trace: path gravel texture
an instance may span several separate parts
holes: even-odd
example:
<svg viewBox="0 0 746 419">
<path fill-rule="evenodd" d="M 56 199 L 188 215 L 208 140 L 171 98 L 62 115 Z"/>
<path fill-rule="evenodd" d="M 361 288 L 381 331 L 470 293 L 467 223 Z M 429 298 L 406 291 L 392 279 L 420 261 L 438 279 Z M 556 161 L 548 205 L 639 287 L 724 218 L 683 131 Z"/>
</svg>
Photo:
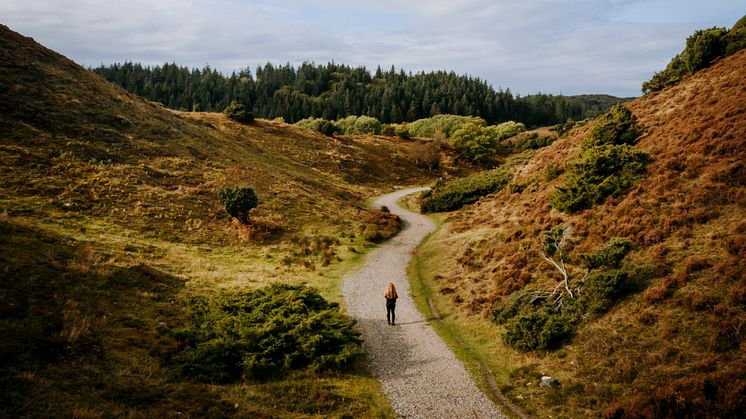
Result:
<svg viewBox="0 0 746 419">
<path fill-rule="evenodd" d="M 402 232 L 368 255 L 362 268 L 346 277 L 343 288 L 348 313 L 358 321 L 357 326 L 363 337 L 363 348 L 368 355 L 369 368 L 380 381 L 398 416 L 408 418 L 505 418 L 492 401 L 479 390 L 466 370 L 417 309 L 410 295 L 406 269 L 411 259 L 413 250 L 424 237 L 435 229 L 435 224 L 426 216 L 403 209 L 395 203 L 404 196 L 427 189 L 415 188 L 398 191 L 378 198 L 373 205 L 377 208 L 384 205 L 406 222 Z M 388 282 L 394 282 L 399 296 L 396 308 L 396 326 L 387 325 L 384 292 Z"/>
</svg>

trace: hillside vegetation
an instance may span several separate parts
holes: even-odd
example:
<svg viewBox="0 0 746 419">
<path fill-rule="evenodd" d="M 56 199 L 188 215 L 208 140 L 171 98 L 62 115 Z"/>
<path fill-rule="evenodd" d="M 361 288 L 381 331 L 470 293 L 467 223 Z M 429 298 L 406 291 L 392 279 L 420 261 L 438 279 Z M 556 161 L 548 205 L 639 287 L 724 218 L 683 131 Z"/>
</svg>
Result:
<svg viewBox="0 0 746 419">
<path fill-rule="evenodd" d="M 385 211 L 365 209 L 367 198 L 408 184 L 425 184 L 442 175 L 461 172 L 444 149 L 438 172 L 417 164 L 419 141 L 371 136 L 329 137 L 279 122 L 238 123 L 220 113 L 176 112 L 136 97 L 69 60 L 2 26 L 0 30 L 0 319 L 0 416 L 216 416 L 359 417 L 391 415 L 377 382 L 360 368 L 358 340 L 338 306 L 341 273 L 349 269 L 374 242 L 390 236 L 401 226 L 398 219 Z M 250 187 L 249 212 L 231 218 L 219 199 L 220 191 L 238 191 Z M 292 301 L 318 311 L 313 321 L 293 325 L 301 317 L 273 304 Z M 272 338 L 298 349 L 285 363 L 276 356 Z M 251 297 L 275 308 L 257 314 L 241 304 Z M 251 291 L 269 284 L 279 284 L 262 294 Z"/>
<path fill-rule="evenodd" d="M 467 361 L 477 373 L 481 364 L 490 367 L 502 392 L 527 411 L 538 416 L 593 417 L 739 417 L 746 409 L 746 263 L 746 101 L 746 51 L 737 52 L 661 91 L 648 94 L 575 130 L 511 165 L 508 186 L 450 214 L 441 229 L 419 250 L 423 260 L 414 268 L 422 295 L 431 299 L 446 324 L 441 331 L 461 348 Z M 542 375 L 551 376 L 562 385 L 539 387 Z"/>
<path fill-rule="evenodd" d="M 730 29 L 714 27 L 709 29 L 699 30 L 687 38 L 685 49 L 674 57 L 664 70 L 654 74 L 651 80 L 643 83 L 641 90 L 645 93 L 662 90 L 679 82 L 683 78 L 709 66 L 719 58 L 730 55 L 746 48 L 746 14 Z"/>
</svg>

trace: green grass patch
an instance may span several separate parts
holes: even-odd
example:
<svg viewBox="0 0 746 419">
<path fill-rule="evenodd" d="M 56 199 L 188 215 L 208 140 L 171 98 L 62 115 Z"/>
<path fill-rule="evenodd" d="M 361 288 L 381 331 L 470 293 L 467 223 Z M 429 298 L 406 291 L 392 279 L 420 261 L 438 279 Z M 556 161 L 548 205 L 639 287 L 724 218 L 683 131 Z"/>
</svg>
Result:
<svg viewBox="0 0 746 419">
<path fill-rule="evenodd" d="M 438 292 L 439 263 L 443 261 L 442 254 L 448 250 L 447 245 L 440 241 L 440 228 L 423 239 L 408 269 L 410 292 L 417 308 L 428 320 L 430 324 L 464 365 L 480 389 L 496 404 L 500 404 L 484 374 L 483 368 L 487 368 L 495 378 L 499 389 L 509 380 L 510 365 L 520 364 L 521 360 L 514 357 L 514 353 L 499 344 L 500 338 L 499 331 L 483 316 L 465 316 L 454 307 L 449 296 Z M 435 214 L 430 217 L 439 225 L 442 223 L 442 215 Z M 433 304 L 441 320 L 436 320 L 429 303 Z M 516 417 L 508 408 L 502 408 L 503 413 L 511 417 Z M 526 413 L 533 413 L 530 409 Z"/>
</svg>

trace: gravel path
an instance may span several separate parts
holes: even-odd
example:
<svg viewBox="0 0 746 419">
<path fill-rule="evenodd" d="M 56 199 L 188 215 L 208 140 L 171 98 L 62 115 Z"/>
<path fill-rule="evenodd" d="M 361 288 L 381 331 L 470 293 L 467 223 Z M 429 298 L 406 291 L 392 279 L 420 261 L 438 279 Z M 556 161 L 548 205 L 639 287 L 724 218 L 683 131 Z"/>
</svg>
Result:
<svg viewBox="0 0 746 419">
<path fill-rule="evenodd" d="M 423 237 L 435 229 L 434 223 L 425 216 L 405 210 L 397 205 L 396 200 L 425 188 L 415 188 L 400 191 L 380 197 L 373 203 L 376 208 L 385 205 L 405 221 L 405 227 L 401 233 L 367 256 L 364 266 L 358 271 L 345 277 L 343 290 L 348 313 L 356 319 L 364 341 L 363 348 L 368 355 L 369 368 L 381 381 L 383 389 L 400 418 L 505 418 L 498 409 L 477 387 L 465 369 L 416 308 L 410 294 L 406 272 L 413 250 Z M 399 295 L 396 310 L 396 326 L 387 325 L 384 293 L 387 282 L 394 282 Z"/>
</svg>

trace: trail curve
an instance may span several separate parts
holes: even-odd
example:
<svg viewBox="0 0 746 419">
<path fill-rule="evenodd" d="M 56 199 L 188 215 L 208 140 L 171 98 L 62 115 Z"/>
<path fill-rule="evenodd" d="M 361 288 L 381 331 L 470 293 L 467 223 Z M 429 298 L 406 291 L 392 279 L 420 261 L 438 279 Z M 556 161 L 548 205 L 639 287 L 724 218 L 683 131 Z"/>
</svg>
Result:
<svg viewBox="0 0 746 419">
<path fill-rule="evenodd" d="M 407 418 L 506 418 L 478 387 L 464 367 L 417 309 L 410 295 L 406 269 L 411 259 L 413 250 L 425 236 L 435 230 L 435 224 L 426 216 L 403 209 L 396 203 L 400 198 L 427 188 L 413 188 L 399 191 L 377 198 L 374 203 L 375 207 L 386 206 L 405 221 L 404 229 L 381 247 L 368 254 L 361 269 L 345 277 L 343 291 L 348 313 L 357 320 L 357 325 L 363 337 L 363 348 L 368 356 L 369 368 L 379 380 L 397 415 Z M 387 325 L 384 293 L 387 282 L 394 282 L 399 294 L 396 310 L 396 326 Z"/>
</svg>

